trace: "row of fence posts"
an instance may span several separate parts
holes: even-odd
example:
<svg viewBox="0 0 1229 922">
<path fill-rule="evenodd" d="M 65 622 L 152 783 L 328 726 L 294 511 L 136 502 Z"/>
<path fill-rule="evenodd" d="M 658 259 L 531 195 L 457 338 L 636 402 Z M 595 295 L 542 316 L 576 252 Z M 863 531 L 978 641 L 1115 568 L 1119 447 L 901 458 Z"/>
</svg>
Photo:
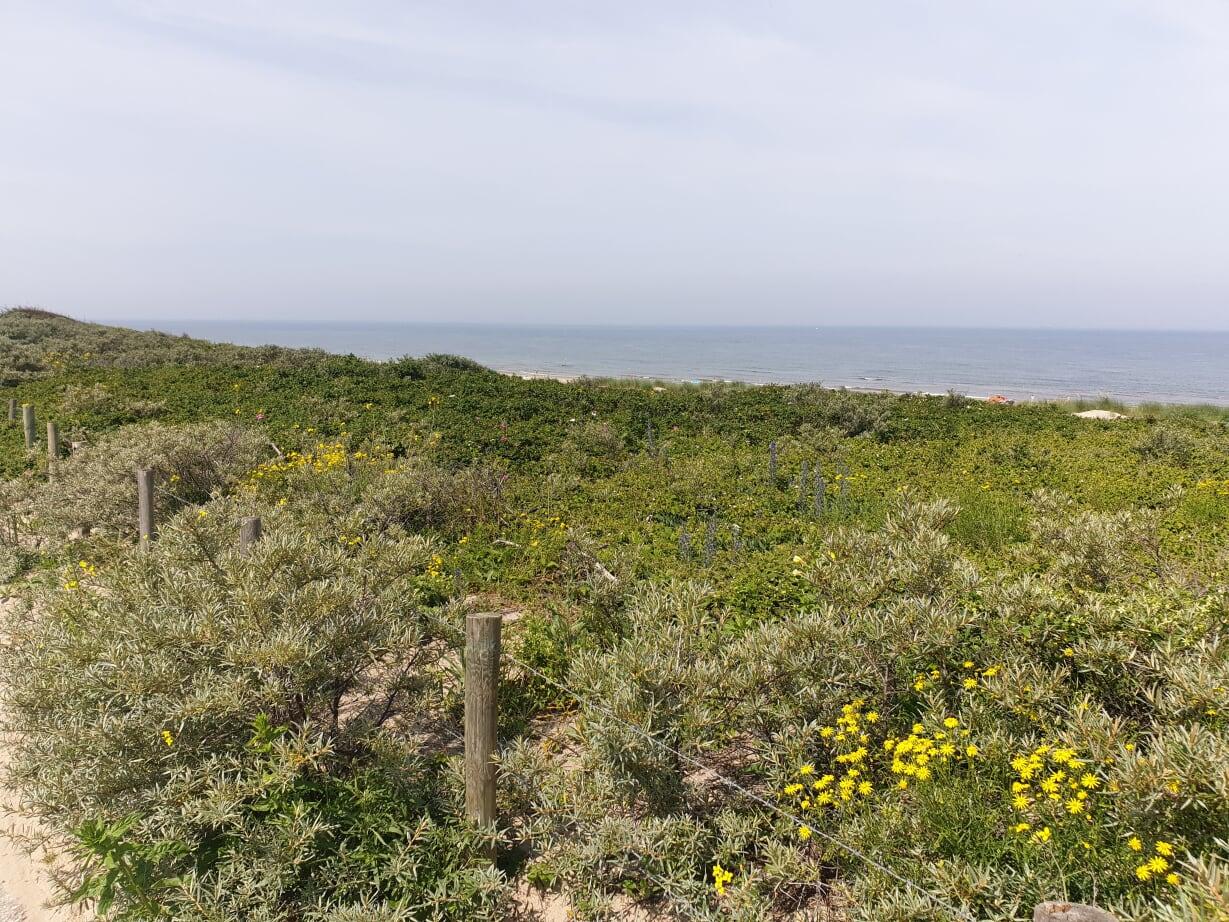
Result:
<svg viewBox="0 0 1229 922">
<path fill-rule="evenodd" d="M 464 748 L 465 809 L 467 817 L 481 825 L 492 825 L 496 816 L 497 734 L 497 692 L 500 668 L 502 615 L 495 613 L 471 613 L 466 616 L 464 659 Z M 136 470 L 139 544 L 146 551 L 157 535 L 155 488 L 155 471 L 149 467 Z M 262 536 L 262 520 L 255 516 L 241 518 L 239 525 L 239 551 L 246 557 Z"/>
<path fill-rule="evenodd" d="M 32 450 L 36 444 L 36 426 L 35 409 L 32 404 L 26 403 L 21 405 L 25 449 Z M 53 421 L 47 421 L 46 426 L 47 452 L 49 461 L 59 460 L 61 456 L 61 448 L 60 437 L 57 423 Z M 16 399 L 10 398 L 8 402 L 8 422 L 15 422 L 17 418 L 18 403 Z"/>
</svg>

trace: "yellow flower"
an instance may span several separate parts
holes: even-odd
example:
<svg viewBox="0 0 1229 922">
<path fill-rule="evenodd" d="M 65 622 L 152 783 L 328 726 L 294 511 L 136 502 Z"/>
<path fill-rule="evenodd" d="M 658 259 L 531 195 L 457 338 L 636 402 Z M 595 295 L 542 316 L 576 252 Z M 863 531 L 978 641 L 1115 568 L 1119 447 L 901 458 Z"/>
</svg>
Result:
<svg viewBox="0 0 1229 922">
<path fill-rule="evenodd" d="M 971 744 L 966 747 L 966 755 L 971 758 L 976 757 L 979 753 L 979 748 L 975 744 Z"/>
<path fill-rule="evenodd" d="M 1074 649 L 1071 647 L 1067 647 L 1063 649 L 1062 654 L 1065 657 L 1069 658 L 1074 657 L 1075 653 Z"/>
<path fill-rule="evenodd" d="M 1152 872 L 1148 865 L 1140 865 L 1135 868 L 1135 876 L 1141 881 L 1147 882 L 1152 877 Z"/>
<path fill-rule="evenodd" d="M 1167 857 L 1171 857 L 1174 852 L 1173 846 L 1171 844 L 1161 840 L 1158 840 L 1155 845 L 1155 849 L 1158 854 Z"/>
<path fill-rule="evenodd" d="M 1077 815 L 1084 812 L 1085 805 L 1083 800 L 1073 798 L 1066 801 L 1065 806 L 1068 813 L 1072 815 Z"/>
<path fill-rule="evenodd" d="M 956 728 L 959 724 L 959 720 L 953 717 L 947 717 L 943 722 L 945 727 L 951 729 Z M 915 732 L 921 732 L 921 730 L 915 730 Z"/>
<path fill-rule="evenodd" d="M 715 864 L 712 869 L 714 884 L 714 889 L 719 896 L 724 894 L 726 885 L 733 880 L 733 873 L 721 867 L 721 864 Z"/>
<path fill-rule="evenodd" d="M 171 747 L 174 743 L 174 737 L 169 730 L 163 729 L 161 732 L 161 736 L 166 746 Z"/>
<path fill-rule="evenodd" d="M 963 687 L 966 689 L 972 689 L 977 687 L 977 680 L 973 678 L 966 678 L 963 682 Z"/>
<path fill-rule="evenodd" d="M 1127 840 L 1127 845 L 1130 850 L 1137 852 L 1141 851 L 1142 847 L 1142 842 L 1138 837 L 1133 836 Z"/>
<path fill-rule="evenodd" d="M 812 774 L 814 771 L 814 765 L 810 763 L 802 765 L 799 770 L 798 774 L 804 776 Z"/>
<path fill-rule="evenodd" d="M 812 835 L 812 831 L 809 826 L 804 825 L 799 827 L 798 834 L 799 838 L 803 841 L 808 840 Z"/>
<path fill-rule="evenodd" d="M 1017 833 L 1022 833 L 1027 831 L 1031 829 L 1031 825 L 1026 822 L 1022 822 L 1017 824 L 1013 827 L 1013 831 Z"/>
<path fill-rule="evenodd" d="M 1181 881 L 1180 875 L 1172 872 L 1166 875 L 1166 882 L 1175 887 L 1180 885 Z"/>
</svg>

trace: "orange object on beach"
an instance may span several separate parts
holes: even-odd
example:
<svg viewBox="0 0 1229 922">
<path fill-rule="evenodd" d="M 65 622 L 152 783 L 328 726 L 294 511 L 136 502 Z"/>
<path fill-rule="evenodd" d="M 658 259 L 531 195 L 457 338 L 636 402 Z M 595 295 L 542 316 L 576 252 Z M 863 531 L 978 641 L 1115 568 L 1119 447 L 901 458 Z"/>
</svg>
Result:
<svg viewBox="0 0 1229 922">
<path fill-rule="evenodd" d="M 997 404 L 1009 404 L 1013 402 L 1003 395 L 995 394 L 986 398 L 986 403 Z"/>
</svg>

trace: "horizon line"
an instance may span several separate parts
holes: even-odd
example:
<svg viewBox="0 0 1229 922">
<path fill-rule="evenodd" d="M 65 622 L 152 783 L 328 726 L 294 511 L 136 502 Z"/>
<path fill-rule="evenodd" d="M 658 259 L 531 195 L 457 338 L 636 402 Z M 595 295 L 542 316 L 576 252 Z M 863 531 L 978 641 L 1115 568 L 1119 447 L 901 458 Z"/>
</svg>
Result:
<svg viewBox="0 0 1229 922">
<path fill-rule="evenodd" d="M 658 329 L 667 330 L 708 329 L 755 330 L 772 329 L 963 330 L 1018 332 L 1124 333 L 1229 333 L 1229 327 L 1176 327 L 1050 326 L 882 323 L 816 323 L 794 322 L 765 323 L 629 322 L 624 323 L 528 320 L 460 320 L 449 321 L 406 319 L 302 320 L 275 318 L 263 320 L 190 317 L 170 320 L 144 317 L 110 317 L 103 319 L 72 318 L 86 322 L 117 326 L 139 324 L 161 325 L 181 323 L 211 325 L 350 328 L 365 326 L 492 327 L 506 327 L 578 329 Z"/>
</svg>

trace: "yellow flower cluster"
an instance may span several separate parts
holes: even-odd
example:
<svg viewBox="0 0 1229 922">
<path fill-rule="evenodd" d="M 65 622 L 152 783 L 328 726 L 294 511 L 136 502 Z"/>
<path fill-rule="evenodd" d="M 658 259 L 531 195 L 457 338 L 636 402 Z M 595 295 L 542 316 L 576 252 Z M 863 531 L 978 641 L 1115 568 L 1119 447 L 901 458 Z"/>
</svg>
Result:
<svg viewBox="0 0 1229 922">
<path fill-rule="evenodd" d="M 1135 866 L 1134 875 L 1139 882 L 1144 883 L 1163 880 L 1171 886 L 1181 885 L 1181 876 L 1172 870 L 1170 859 L 1174 857 L 1175 851 L 1173 844 L 1163 840 L 1156 840 L 1154 844 L 1154 855 Z M 1131 836 L 1127 842 L 1127 849 L 1141 855 L 1145 848 L 1142 841 L 1138 836 Z"/>
<path fill-rule="evenodd" d="M 909 735 L 901 739 L 890 737 L 884 740 L 883 748 L 891 757 L 891 772 L 899 777 L 896 785 L 899 790 L 906 790 L 912 782 L 927 782 L 933 778 L 935 769 L 961 757 L 968 759 L 976 758 L 980 752 L 975 744 L 962 742 L 969 736 L 969 731 L 960 727 L 958 718 L 949 716 L 944 719 L 942 729 L 929 730 L 921 723 L 914 724 Z"/>
<path fill-rule="evenodd" d="M 1229 478 L 1221 480 L 1214 478 L 1207 478 L 1199 481 L 1196 485 L 1196 489 L 1213 492 L 1215 495 L 1224 496 L 1229 496 Z"/>
<path fill-rule="evenodd" d="M 723 868 L 718 862 L 712 869 L 712 873 L 715 893 L 719 896 L 724 895 L 726 886 L 733 880 L 733 872 Z"/>
<path fill-rule="evenodd" d="M 535 531 L 545 531 L 554 530 L 560 532 L 566 531 L 567 526 L 561 517 L 557 515 L 546 517 L 540 517 L 526 513 L 520 513 L 520 517 L 524 523 Z"/>
<path fill-rule="evenodd" d="M 290 451 L 282 458 L 260 464 L 249 476 L 249 482 L 254 484 L 264 479 L 294 471 L 308 469 L 323 472 L 339 467 L 346 462 L 347 455 L 344 445 L 338 442 L 328 443 L 318 442 L 313 450 L 306 452 Z"/>
<path fill-rule="evenodd" d="M 828 771 L 818 772 L 814 763 L 803 764 L 796 772 L 797 779 L 783 787 L 783 796 L 793 799 L 799 814 L 819 814 L 827 809 L 844 810 L 877 794 L 876 779 L 892 774 L 897 776 L 896 790 L 907 790 L 913 783 L 930 781 L 940 768 L 951 762 L 972 760 L 980 755 L 980 749 L 968 739 L 970 732 L 954 717 L 946 717 L 941 726 L 928 731 L 923 723 L 914 724 L 909 735 L 902 738 L 890 736 L 878 742 L 872 739 L 874 727 L 881 718 L 875 710 L 867 710 L 864 698 L 845 705 L 833 725 L 822 727 L 818 734 L 829 750 Z M 798 829 L 799 838 L 806 842 L 813 832 L 805 824 Z"/>
<path fill-rule="evenodd" d="M 94 576 L 97 572 L 97 566 L 84 559 L 79 561 L 77 569 L 80 577 Z M 63 587 L 65 591 L 73 591 L 80 588 L 80 579 L 75 574 L 69 576 L 64 582 Z"/>
<path fill-rule="evenodd" d="M 795 799 L 797 809 L 801 812 L 819 813 L 828 808 L 840 809 L 875 792 L 867 771 L 870 738 L 867 728 L 878 721 L 879 715 L 874 711 L 863 712 L 865 699 L 858 699 L 844 707 L 834 725 L 822 727 L 820 735 L 830 748 L 833 772 L 817 775 L 814 763 L 806 763 L 799 768 L 797 774 L 801 780 L 785 786 L 782 793 Z M 804 842 L 811 837 L 810 827 L 801 826 L 799 836 Z"/>
<path fill-rule="evenodd" d="M 304 452 L 288 451 L 284 457 L 261 464 L 249 474 L 246 483 L 247 488 L 254 488 L 263 482 L 272 481 L 283 475 L 298 471 L 309 471 L 323 473 L 337 469 L 349 463 L 380 464 L 387 467 L 394 457 L 390 451 L 374 455 L 364 451 L 348 452 L 341 441 L 319 442 L 310 450 Z M 390 468 L 386 473 L 395 472 Z"/>
<path fill-rule="evenodd" d="M 1074 748 L 1045 743 L 1028 752 L 1015 756 L 1010 764 L 1017 777 L 1011 784 L 1011 805 L 1014 810 L 1035 822 L 1046 820 L 1053 823 L 1080 816 L 1087 822 L 1093 822 L 1089 813 L 1092 800 L 1102 785 L 1101 779 L 1078 754 Z M 1016 833 L 1030 833 L 1033 842 L 1044 842 L 1049 840 L 1049 824 L 1035 830 L 1032 824 L 1022 819 L 1013 828 Z"/>
<path fill-rule="evenodd" d="M 429 578 L 436 579 L 442 578 L 444 574 L 443 567 L 443 558 L 439 555 L 435 553 L 432 557 L 427 569 L 427 575 Z"/>
</svg>

